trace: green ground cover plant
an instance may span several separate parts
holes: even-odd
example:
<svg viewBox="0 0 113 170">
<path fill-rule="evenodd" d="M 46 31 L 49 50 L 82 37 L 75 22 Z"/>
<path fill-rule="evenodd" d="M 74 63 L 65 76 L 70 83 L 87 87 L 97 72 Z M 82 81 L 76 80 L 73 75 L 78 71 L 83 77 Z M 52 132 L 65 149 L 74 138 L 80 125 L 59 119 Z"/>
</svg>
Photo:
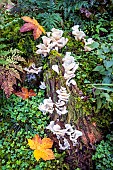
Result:
<svg viewBox="0 0 113 170">
<path fill-rule="evenodd" d="M 93 155 L 92 159 L 95 160 L 96 160 L 96 168 L 97 170 L 101 169 L 102 170 L 107 169 L 105 170 L 112 169 L 113 165 L 113 147 L 112 143 L 113 139 L 113 134 L 109 134 L 106 136 L 106 140 L 105 141 L 103 140 L 99 143 L 101 144 L 98 144 L 96 148 L 96 152 L 95 155 Z"/>
<path fill-rule="evenodd" d="M 1 147 L 1 160 L 2 158 L 1 165 L 2 169 L 30 169 L 36 166 L 36 162 L 32 155 L 32 151 L 28 148 L 27 141 L 28 138 L 32 137 L 32 136 L 37 133 L 41 135 L 39 136 L 44 136 L 44 128 L 46 125 L 49 118 L 42 115 L 40 111 L 38 109 L 38 105 L 43 99 L 44 95 L 44 91 L 42 90 L 43 91 L 39 91 L 37 96 L 30 99 L 24 100 L 18 97 L 13 94 L 10 98 L 11 99 L 6 99 L 4 95 L 3 97 L 1 92 L 1 102 L 2 106 L 0 110 L 0 113 L 2 117 L 0 124 L 0 133 L 2 137 L 0 141 Z"/>
</svg>

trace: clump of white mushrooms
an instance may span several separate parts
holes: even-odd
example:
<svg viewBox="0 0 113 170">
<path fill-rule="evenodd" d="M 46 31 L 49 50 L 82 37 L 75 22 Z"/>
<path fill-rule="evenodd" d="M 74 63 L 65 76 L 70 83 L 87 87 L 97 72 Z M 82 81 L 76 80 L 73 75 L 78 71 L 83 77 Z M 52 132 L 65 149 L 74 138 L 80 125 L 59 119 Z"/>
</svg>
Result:
<svg viewBox="0 0 113 170">
<path fill-rule="evenodd" d="M 83 40 L 84 44 L 85 42 L 84 51 L 88 52 L 86 51 L 90 51 L 94 49 L 86 45 L 89 45 L 93 43 L 95 41 L 91 38 L 90 38 L 86 40 L 85 38 L 86 36 L 84 32 L 78 29 L 79 27 L 79 25 L 76 25 L 72 27 L 72 33 L 77 41 L 79 41 Z"/>
<path fill-rule="evenodd" d="M 35 63 L 32 63 L 29 67 L 25 67 L 24 70 L 28 73 L 30 73 L 35 74 L 33 73 L 38 74 L 39 74 L 40 71 L 41 73 L 42 67 L 40 67 L 36 68 Z"/>
<path fill-rule="evenodd" d="M 56 91 L 56 92 L 58 95 L 58 102 L 54 103 L 53 102 L 50 96 L 49 99 L 44 99 L 43 103 L 40 103 L 39 108 L 40 111 L 44 113 L 42 114 L 50 113 L 51 115 L 54 111 L 59 115 L 63 115 L 67 113 L 68 111 L 66 109 L 66 105 L 68 101 L 70 94 L 67 93 L 66 88 L 62 87 L 61 88 L 61 89 Z"/>
<path fill-rule="evenodd" d="M 76 71 L 78 67 L 78 63 L 76 63 L 73 56 L 71 56 L 71 52 L 66 52 L 66 54 L 62 60 L 63 62 L 62 66 L 63 66 L 65 71 L 64 74 L 64 78 L 66 81 L 66 85 L 70 86 L 70 84 L 75 85 L 76 85 L 76 83 L 74 79 L 71 79 L 75 77 L 75 71 Z"/>
<path fill-rule="evenodd" d="M 76 25 L 72 27 L 72 31 L 73 29 L 72 33 L 77 41 L 80 41 L 81 40 L 86 36 L 84 32 L 78 29 L 79 27 L 79 25 Z"/>
<path fill-rule="evenodd" d="M 49 113 L 52 114 L 54 110 L 53 106 L 54 104 L 52 100 L 51 101 L 51 97 L 48 98 L 50 99 L 44 99 L 43 103 L 40 103 L 39 107 L 38 107 L 41 112 L 43 112 L 43 114 Z"/>
<path fill-rule="evenodd" d="M 54 50 L 58 50 L 57 51 L 65 46 L 68 41 L 68 39 L 64 37 L 62 37 L 63 33 L 63 31 L 58 29 L 53 28 L 52 27 L 51 32 L 47 32 L 47 34 L 46 32 L 47 36 L 42 36 L 42 39 L 43 43 L 40 43 L 40 44 L 36 46 L 36 47 L 40 48 L 35 52 L 38 54 L 42 54 L 45 58 L 49 53 L 50 51 L 54 49 Z"/>
<path fill-rule="evenodd" d="M 87 51 L 91 51 L 93 49 L 87 45 L 89 45 L 93 43 L 95 41 L 91 38 L 89 38 L 88 40 L 87 38 L 87 42 L 84 38 L 85 47 L 84 45 L 84 50 Z"/>
<path fill-rule="evenodd" d="M 51 120 L 50 124 L 45 128 L 51 130 L 52 133 L 56 135 L 56 136 L 59 141 L 59 146 L 61 150 L 70 149 L 70 145 L 68 139 L 72 142 L 72 143 L 74 147 L 77 143 L 77 141 L 78 137 L 82 136 L 82 132 L 77 130 L 72 126 L 69 124 L 65 124 L 65 128 L 63 130 L 56 122 L 52 121 Z M 60 142 L 60 139 L 62 139 L 63 143 Z"/>
</svg>

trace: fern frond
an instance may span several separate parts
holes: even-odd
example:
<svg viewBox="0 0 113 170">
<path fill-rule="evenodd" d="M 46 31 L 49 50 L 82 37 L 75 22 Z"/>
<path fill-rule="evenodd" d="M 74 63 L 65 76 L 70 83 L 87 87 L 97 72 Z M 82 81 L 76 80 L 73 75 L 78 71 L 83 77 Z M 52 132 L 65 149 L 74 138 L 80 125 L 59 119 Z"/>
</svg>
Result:
<svg viewBox="0 0 113 170">
<path fill-rule="evenodd" d="M 1 89 L 3 89 L 6 95 L 6 97 L 9 97 L 12 93 L 14 89 L 13 90 L 13 85 L 16 85 L 18 79 L 21 83 L 21 79 L 20 74 L 21 72 L 24 73 L 22 66 L 21 67 L 20 62 L 25 62 L 25 59 L 18 55 L 19 51 L 15 49 L 10 49 L 10 55 L 12 56 L 6 56 L 6 59 L 4 59 L 4 55 L 1 59 L 0 62 L 1 67 L 0 65 L 0 85 Z"/>
<path fill-rule="evenodd" d="M 74 7 L 75 7 L 75 10 L 78 10 L 83 7 L 88 8 L 89 6 L 88 1 L 83 1 L 81 0 L 77 2 Z"/>
<path fill-rule="evenodd" d="M 60 15 L 59 13 L 53 13 L 53 14 L 45 12 L 45 13 L 40 14 L 39 13 L 38 18 L 41 19 L 42 23 L 43 26 L 47 28 L 47 30 L 50 30 L 54 27 L 58 28 L 60 26 L 58 25 L 62 25 L 60 24 L 64 21 L 63 20 Z"/>
<path fill-rule="evenodd" d="M 6 56 L 11 52 L 9 51 L 1 50 L 0 52 L 0 56 Z"/>
<path fill-rule="evenodd" d="M 18 71 L 13 68 L 10 68 L 10 73 L 9 73 L 11 77 L 15 77 L 17 79 L 21 81 L 20 75 Z"/>
</svg>

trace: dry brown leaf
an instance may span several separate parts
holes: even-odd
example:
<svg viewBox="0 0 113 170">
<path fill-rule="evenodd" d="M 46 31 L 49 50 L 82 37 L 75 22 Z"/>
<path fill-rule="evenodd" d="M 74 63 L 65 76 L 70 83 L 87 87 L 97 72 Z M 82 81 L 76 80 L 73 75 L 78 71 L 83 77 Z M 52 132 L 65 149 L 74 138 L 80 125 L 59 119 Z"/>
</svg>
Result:
<svg viewBox="0 0 113 170">
<path fill-rule="evenodd" d="M 24 87 L 22 87 L 22 91 L 20 92 L 14 92 L 14 94 L 18 96 L 19 97 L 20 97 L 24 100 L 30 97 L 36 96 L 36 94 L 31 88 L 28 92 L 28 89 Z"/>
</svg>

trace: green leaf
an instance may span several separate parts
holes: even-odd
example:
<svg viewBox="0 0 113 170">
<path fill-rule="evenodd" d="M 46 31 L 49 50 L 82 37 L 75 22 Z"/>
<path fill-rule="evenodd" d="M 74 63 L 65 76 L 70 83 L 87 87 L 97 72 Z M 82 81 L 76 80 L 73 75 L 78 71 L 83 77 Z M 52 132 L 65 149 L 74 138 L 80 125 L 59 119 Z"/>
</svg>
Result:
<svg viewBox="0 0 113 170">
<path fill-rule="evenodd" d="M 97 98 L 97 109 L 100 109 L 102 105 L 102 102 L 100 98 Z"/>
<path fill-rule="evenodd" d="M 93 42 L 92 44 L 86 45 L 94 49 L 99 47 L 99 43 L 97 42 Z"/>
<path fill-rule="evenodd" d="M 0 51 L 0 56 L 6 56 L 11 52 L 8 51 Z"/>
<path fill-rule="evenodd" d="M 105 90 L 113 92 L 113 88 L 107 87 L 96 87 L 96 89 Z"/>
<path fill-rule="evenodd" d="M 105 59 L 107 57 L 104 55 L 99 55 L 98 57 L 102 59 Z"/>
<path fill-rule="evenodd" d="M 0 49 L 2 49 L 8 46 L 4 44 L 1 44 L 0 47 Z"/>
<path fill-rule="evenodd" d="M 104 60 L 104 65 L 106 68 L 107 69 L 111 67 L 112 65 L 113 67 L 113 60 L 107 61 L 108 60 Z"/>
<path fill-rule="evenodd" d="M 101 93 L 100 97 L 102 98 L 105 97 L 107 101 L 111 101 L 112 103 L 112 100 L 109 94 L 107 93 Z"/>
<path fill-rule="evenodd" d="M 102 55 L 103 53 L 102 49 L 98 49 L 97 51 L 97 55 Z"/>
<path fill-rule="evenodd" d="M 32 170 L 42 170 L 38 165 L 35 167 L 36 168 Z"/>
<path fill-rule="evenodd" d="M 7 65 L 8 63 L 6 60 L 2 59 L 0 59 L 0 64 L 3 65 Z"/>
<path fill-rule="evenodd" d="M 102 44 L 101 47 L 102 48 L 104 53 L 106 53 L 110 52 L 110 48 L 106 46 L 104 45 L 106 44 Z"/>
<path fill-rule="evenodd" d="M 101 72 L 105 71 L 105 69 L 101 64 L 100 66 L 96 66 L 93 70 L 93 71 L 97 71 Z"/>
<path fill-rule="evenodd" d="M 94 93 L 95 95 L 99 95 L 100 94 L 100 90 L 98 89 L 96 89 Z"/>
<path fill-rule="evenodd" d="M 103 32 L 109 32 L 104 28 L 98 28 Z"/>
<path fill-rule="evenodd" d="M 107 76 L 106 75 L 103 79 L 102 84 L 110 84 L 111 82 L 111 78 Z"/>
</svg>

